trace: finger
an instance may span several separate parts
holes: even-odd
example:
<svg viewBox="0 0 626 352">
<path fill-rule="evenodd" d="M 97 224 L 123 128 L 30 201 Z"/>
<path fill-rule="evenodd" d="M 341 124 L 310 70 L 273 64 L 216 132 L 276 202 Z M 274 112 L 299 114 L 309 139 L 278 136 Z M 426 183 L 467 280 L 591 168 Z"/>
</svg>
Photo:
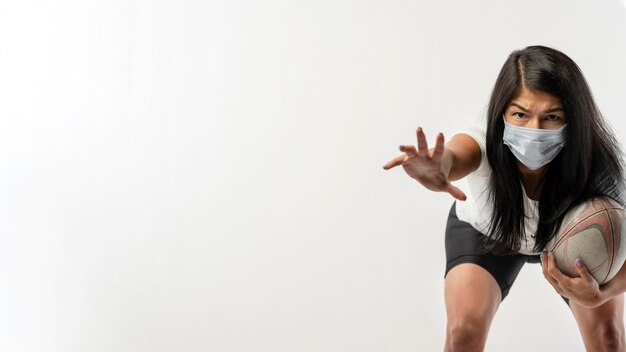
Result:
<svg viewBox="0 0 626 352">
<path fill-rule="evenodd" d="M 439 133 L 437 136 L 433 156 L 433 160 L 437 162 L 440 162 L 443 154 L 444 148 L 444 137 L 442 133 Z"/>
<path fill-rule="evenodd" d="M 390 169 L 394 167 L 402 164 L 408 157 L 406 154 L 403 154 L 393 159 L 384 165 L 383 168 L 386 170 Z"/>
<path fill-rule="evenodd" d="M 410 157 L 415 157 L 419 154 L 418 153 L 416 149 L 413 145 L 401 145 L 399 149 L 404 152 Z"/>
<path fill-rule="evenodd" d="M 549 266 L 548 253 L 550 252 L 544 251 L 543 251 L 541 255 L 542 271 L 544 276 L 548 281 L 553 280 L 553 279 L 549 271 Z"/>
<path fill-rule="evenodd" d="M 548 260 L 547 256 L 548 252 L 545 251 L 541 253 L 540 259 L 541 257 L 542 271 L 544 276 L 547 281 L 552 285 L 555 290 L 559 291 L 560 289 L 559 283 L 555 280 L 549 272 L 548 269 Z"/>
<path fill-rule="evenodd" d="M 595 280 L 586 267 L 586 266 L 582 260 L 583 259 L 577 258 L 575 261 L 576 265 L 575 266 L 581 278 L 582 279 L 588 283 L 593 283 L 594 279 Z"/>
<path fill-rule="evenodd" d="M 455 186 L 451 185 L 453 184 L 448 184 L 445 190 L 455 198 L 459 200 L 464 201 L 467 199 L 466 195 L 460 189 Z"/>
<path fill-rule="evenodd" d="M 566 281 L 570 278 L 569 277 L 562 273 L 556 264 L 556 259 L 553 253 L 551 252 L 547 252 L 548 272 L 552 278 L 558 282 L 559 284 Z"/>
<path fill-rule="evenodd" d="M 417 136 L 418 148 L 420 157 L 421 156 L 427 156 L 428 150 L 428 148 L 426 138 L 424 133 L 421 127 L 419 127 L 416 132 Z"/>
</svg>

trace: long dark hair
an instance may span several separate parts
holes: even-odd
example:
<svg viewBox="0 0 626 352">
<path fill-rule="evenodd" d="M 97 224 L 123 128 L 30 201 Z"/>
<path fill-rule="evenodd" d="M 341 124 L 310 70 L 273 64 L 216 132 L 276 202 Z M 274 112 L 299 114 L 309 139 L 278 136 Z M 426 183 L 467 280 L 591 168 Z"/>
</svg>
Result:
<svg viewBox="0 0 626 352">
<path fill-rule="evenodd" d="M 621 150 L 617 141 L 604 120 L 594 101 L 592 94 L 580 69 L 573 60 L 561 52 L 551 48 L 540 46 L 532 46 L 512 52 L 503 66 L 496 81 L 489 103 L 486 140 L 488 161 L 492 169 L 490 180 L 489 198 L 493 206 L 490 228 L 488 234 L 490 241 L 485 242 L 485 248 L 496 253 L 512 253 L 518 250 L 525 235 L 524 226 L 525 215 L 522 187 L 515 157 L 503 142 L 503 115 L 510 102 L 522 88 L 546 92 L 561 99 L 567 123 L 565 146 L 549 165 L 541 183 L 542 189 L 538 205 L 539 221 L 535 239 L 535 251 L 541 251 L 555 234 L 568 210 L 586 199 L 596 196 L 608 196 L 624 205 L 624 169 Z"/>
</svg>

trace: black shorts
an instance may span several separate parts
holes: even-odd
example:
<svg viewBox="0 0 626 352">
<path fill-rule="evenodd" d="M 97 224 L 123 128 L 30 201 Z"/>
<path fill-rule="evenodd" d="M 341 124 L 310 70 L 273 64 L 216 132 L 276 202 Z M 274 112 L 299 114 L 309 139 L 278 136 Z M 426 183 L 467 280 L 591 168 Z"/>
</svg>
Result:
<svg viewBox="0 0 626 352">
<path fill-rule="evenodd" d="M 465 263 L 472 263 L 480 266 L 486 270 L 494 277 L 500 288 L 502 296 L 502 301 L 507 296 L 519 272 L 525 263 L 540 263 L 540 259 L 539 255 L 526 255 L 522 254 L 502 255 L 498 255 L 483 251 L 480 244 L 485 240 L 485 235 L 473 228 L 469 223 L 459 220 L 456 214 L 456 203 L 454 203 L 450 211 L 445 232 L 446 268 L 444 278 L 451 269 L 460 264 Z M 568 304 L 568 299 L 564 299 Z"/>
</svg>

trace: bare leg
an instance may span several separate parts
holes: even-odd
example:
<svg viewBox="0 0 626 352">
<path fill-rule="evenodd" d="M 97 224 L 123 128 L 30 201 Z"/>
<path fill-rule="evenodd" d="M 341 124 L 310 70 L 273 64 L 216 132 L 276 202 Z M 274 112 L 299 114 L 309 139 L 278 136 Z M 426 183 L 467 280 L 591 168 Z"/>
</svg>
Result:
<svg viewBox="0 0 626 352">
<path fill-rule="evenodd" d="M 484 350 L 485 345 L 490 325 L 501 301 L 501 293 L 500 288 L 493 276 L 483 268 L 475 264 L 465 263 L 457 266 L 448 272 L 445 281 L 445 300 L 447 315 L 447 320 L 445 352 L 463 351 L 467 352 Z"/>
<path fill-rule="evenodd" d="M 621 295 L 596 308 L 587 308 L 582 306 L 574 301 L 570 301 L 570 306 L 579 327 L 585 347 L 587 352 L 606 351 L 616 352 L 625 350 L 624 323 L 624 297 Z"/>
</svg>

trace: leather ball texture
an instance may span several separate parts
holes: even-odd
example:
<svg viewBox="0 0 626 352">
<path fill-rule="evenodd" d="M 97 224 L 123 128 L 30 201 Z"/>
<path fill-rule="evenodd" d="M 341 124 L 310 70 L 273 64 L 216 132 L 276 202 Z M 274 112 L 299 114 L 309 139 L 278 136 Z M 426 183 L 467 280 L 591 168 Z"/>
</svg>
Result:
<svg viewBox="0 0 626 352">
<path fill-rule="evenodd" d="M 554 253 L 558 269 L 570 277 L 579 277 L 575 265 L 575 259 L 581 258 L 590 273 L 600 285 L 605 284 L 615 276 L 625 261 L 626 257 L 626 211 L 618 202 L 606 197 L 595 197 L 581 203 L 570 210 L 565 216 L 557 235 L 547 244 L 546 249 Z"/>
</svg>

